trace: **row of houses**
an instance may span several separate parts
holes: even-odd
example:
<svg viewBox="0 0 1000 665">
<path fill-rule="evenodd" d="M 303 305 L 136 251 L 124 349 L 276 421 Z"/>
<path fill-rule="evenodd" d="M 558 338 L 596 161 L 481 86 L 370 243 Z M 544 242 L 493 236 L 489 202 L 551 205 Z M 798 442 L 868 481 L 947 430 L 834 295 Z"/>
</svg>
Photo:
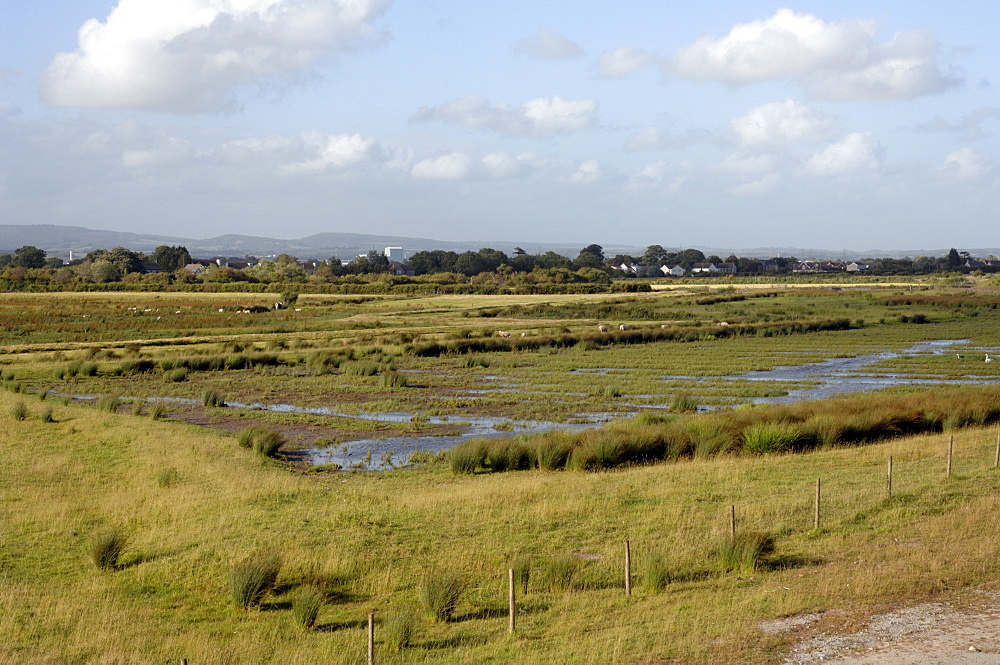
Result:
<svg viewBox="0 0 1000 665">
<path fill-rule="evenodd" d="M 814 273 L 845 272 L 860 272 L 868 270 L 872 267 L 865 263 L 854 261 L 846 263 L 844 262 L 830 261 L 824 262 L 802 261 L 791 272 L 805 274 Z"/>
</svg>

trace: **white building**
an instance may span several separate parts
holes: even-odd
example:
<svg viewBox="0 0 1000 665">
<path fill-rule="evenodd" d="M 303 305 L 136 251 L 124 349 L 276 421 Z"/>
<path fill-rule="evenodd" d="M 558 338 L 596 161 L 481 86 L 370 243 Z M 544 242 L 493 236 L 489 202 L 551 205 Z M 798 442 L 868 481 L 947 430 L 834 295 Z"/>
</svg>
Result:
<svg viewBox="0 0 1000 665">
<path fill-rule="evenodd" d="M 384 255 L 388 260 L 390 262 L 394 262 L 403 263 L 405 259 L 404 249 L 401 247 L 386 247 L 384 251 Z"/>
</svg>

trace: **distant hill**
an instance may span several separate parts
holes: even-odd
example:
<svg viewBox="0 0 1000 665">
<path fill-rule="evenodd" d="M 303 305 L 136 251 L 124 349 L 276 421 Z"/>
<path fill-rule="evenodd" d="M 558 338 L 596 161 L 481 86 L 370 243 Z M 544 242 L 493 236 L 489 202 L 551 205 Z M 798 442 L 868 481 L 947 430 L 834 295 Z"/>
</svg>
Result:
<svg viewBox="0 0 1000 665">
<path fill-rule="evenodd" d="M 550 243 L 474 240 L 457 242 L 401 236 L 326 232 L 292 240 L 233 234 L 228 234 L 206 239 L 196 239 L 54 225 L 0 225 L 0 252 L 9 252 L 26 245 L 38 246 L 52 256 L 82 255 L 96 249 L 109 249 L 117 246 L 148 253 L 160 245 L 184 245 L 194 258 L 229 257 L 252 255 L 262 258 L 284 253 L 304 259 L 349 259 L 372 250 L 380 251 L 391 246 L 403 247 L 407 254 L 438 249 L 458 252 L 473 251 L 488 247 L 511 254 L 517 246 L 532 254 L 550 251 L 574 258 L 586 244 Z M 695 246 L 707 255 L 727 256 L 731 253 L 745 257 L 768 258 L 779 256 L 793 256 L 800 259 L 835 260 L 890 257 L 945 256 L 950 249 L 918 250 L 833 250 L 784 247 L 761 247 L 745 249 L 722 249 Z M 609 258 L 619 254 L 641 256 L 647 247 L 605 244 L 597 240 Z M 999 248 L 957 248 L 978 257 L 1000 254 Z M 665 245 L 669 249 L 682 249 Z"/>
</svg>

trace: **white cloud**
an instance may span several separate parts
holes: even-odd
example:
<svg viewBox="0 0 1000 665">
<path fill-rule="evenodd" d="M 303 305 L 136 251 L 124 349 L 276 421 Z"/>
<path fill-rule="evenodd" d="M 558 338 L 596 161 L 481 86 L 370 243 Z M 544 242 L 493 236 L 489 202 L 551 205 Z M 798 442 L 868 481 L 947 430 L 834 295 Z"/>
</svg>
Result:
<svg viewBox="0 0 1000 665">
<path fill-rule="evenodd" d="M 658 161 L 646 165 L 629 176 L 625 189 L 630 191 L 653 190 L 660 190 L 672 195 L 678 192 L 686 179 L 685 175 L 676 173 L 673 168 L 663 161 Z"/>
<path fill-rule="evenodd" d="M 544 28 L 534 34 L 518 41 L 511 47 L 514 53 L 526 55 L 531 58 L 561 60 L 577 58 L 583 55 L 583 50 L 578 44 L 568 37 L 549 28 Z"/>
<path fill-rule="evenodd" d="M 813 175 L 827 176 L 844 175 L 863 170 L 877 169 L 883 161 L 884 151 L 875 135 L 870 132 L 856 132 L 847 135 L 837 142 L 814 154 L 804 165 L 804 172 Z"/>
<path fill-rule="evenodd" d="M 969 181 L 979 179 L 991 173 L 994 168 L 993 160 L 987 155 L 967 147 L 953 152 L 946 156 L 941 167 L 942 171 L 955 180 Z"/>
<path fill-rule="evenodd" d="M 733 85 L 772 80 L 797 79 L 815 95 L 836 100 L 869 100 L 906 99 L 945 90 L 960 84 L 960 77 L 942 72 L 935 60 L 937 48 L 933 37 L 926 31 L 899 32 L 888 44 L 876 43 L 877 26 L 873 21 L 855 20 L 828 22 L 813 15 L 780 8 L 771 18 L 735 25 L 725 37 L 704 37 L 679 49 L 663 66 L 664 74 L 704 81 L 718 81 Z"/>
<path fill-rule="evenodd" d="M 834 123 L 833 118 L 820 113 L 797 101 L 789 99 L 784 102 L 769 103 L 751 109 L 746 115 L 735 118 L 730 122 L 730 129 L 743 146 L 751 148 L 765 148 L 784 147 L 801 143 L 815 143 L 827 138 Z"/>
<path fill-rule="evenodd" d="M 773 190 L 781 180 L 781 176 L 775 173 L 771 173 L 752 181 L 738 185 L 730 189 L 731 193 L 737 196 L 742 196 L 746 197 L 763 195 Z"/>
<path fill-rule="evenodd" d="M 994 107 L 983 107 L 960 118 L 958 122 L 949 122 L 940 116 L 937 116 L 929 122 L 916 126 L 915 131 L 923 133 L 947 133 L 954 134 L 959 141 L 972 141 L 984 139 L 991 135 L 981 126 L 987 121 L 1000 119 L 1000 108 Z"/>
<path fill-rule="evenodd" d="M 168 2 L 121 0 L 103 23 L 93 18 L 81 25 L 77 51 L 57 54 L 42 77 L 41 88 L 44 99 L 52 105 L 103 108 L 126 108 L 180 112 L 218 111 L 231 107 L 240 86 L 272 82 L 283 76 L 299 74 L 327 52 L 352 48 L 371 33 L 371 23 L 388 8 L 389 0 L 172 0 Z"/>
<path fill-rule="evenodd" d="M 122 164 L 127 167 L 135 168 L 174 165 L 185 161 L 190 155 L 190 146 L 187 141 L 176 137 L 168 137 L 158 146 L 146 149 L 125 150 L 122 155 Z"/>
<path fill-rule="evenodd" d="M 465 178 L 469 175 L 472 164 L 472 160 L 466 153 L 456 152 L 430 159 L 426 159 L 418 162 L 411 168 L 411 175 L 414 179 L 435 180 L 460 180 Z"/>
<path fill-rule="evenodd" d="M 562 179 L 563 181 L 571 184 L 580 185 L 592 184 L 598 180 L 602 173 L 601 165 L 598 160 L 592 159 L 580 163 L 575 172 L 569 176 Z"/>
<path fill-rule="evenodd" d="M 647 52 L 627 46 L 621 46 L 611 51 L 607 51 L 601 54 L 598 60 L 598 71 L 601 76 L 607 78 L 622 78 L 652 64 L 655 56 Z"/>
<path fill-rule="evenodd" d="M 521 163 L 516 159 L 505 153 L 491 153 L 481 158 L 480 162 L 491 177 L 498 179 L 511 177 L 517 174 L 521 168 Z"/>
<path fill-rule="evenodd" d="M 651 150 L 661 150 L 670 147 L 672 144 L 670 137 L 664 132 L 654 127 L 646 127 L 633 135 L 628 139 L 624 145 L 625 149 L 630 151 Z"/>
<path fill-rule="evenodd" d="M 776 168 L 776 161 L 774 155 L 764 154 L 747 155 L 743 154 L 733 154 L 714 166 L 712 170 L 721 173 L 740 175 L 759 175 L 772 173 Z"/>
<path fill-rule="evenodd" d="M 303 133 L 302 139 L 305 150 L 309 157 L 300 161 L 283 166 L 281 172 L 288 173 L 315 172 L 329 170 L 344 170 L 371 160 L 375 156 L 377 149 L 374 139 L 364 137 L 359 134 L 330 135 L 315 131 Z"/>
<path fill-rule="evenodd" d="M 541 136 L 549 134 L 578 131 L 592 126 L 596 120 L 597 101 L 591 100 L 567 100 L 558 95 L 530 100 L 517 109 L 503 103 L 491 107 L 487 99 L 476 95 L 471 95 L 441 106 L 420 108 L 411 118 L 411 123 L 438 120 L 451 124 L 475 129 L 488 130 L 515 136 Z"/>
</svg>

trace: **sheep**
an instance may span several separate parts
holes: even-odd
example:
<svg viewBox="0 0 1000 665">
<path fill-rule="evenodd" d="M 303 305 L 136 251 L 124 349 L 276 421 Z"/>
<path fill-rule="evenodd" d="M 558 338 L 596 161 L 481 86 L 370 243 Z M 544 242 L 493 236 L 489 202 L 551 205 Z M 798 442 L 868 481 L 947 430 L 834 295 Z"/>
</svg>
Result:
<svg viewBox="0 0 1000 665">
<path fill-rule="evenodd" d="M 598 326 L 598 330 L 603 333 L 604 333 L 608 332 L 608 328 L 606 325 L 602 324 Z"/>
<path fill-rule="evenodd" d="M 716 324 L 720 327 L 727 327 L 731 324 L 727 323 L 729 322 L 723 321 Z"/>
<path fill-rule="evenodd" d="M 508 338 L 512 335 L 509 332 L 501 330 L 497 330 L 497 335 L 502 338 Z"/>
<path fill-rule="evenodd" d="M 523 332 L 519 335 L 523 338 L 528 336 L 526 332 Z"/>
<path fill-rule="evenodd" d="M 619 330 L 621 331 L 625 331 L 629 330 L 629 329 L 628 325 L 624 324 L 622 324 L 619 326 Z"/>
<path fill-rule="evenodd" d="M 284 303 L 280 302 L 276 302 L 275 304 L 274 302 L 274 309 L 277 310 L 281 310 L 285 309 L 285 307 Z"/>
<path fill-rule="evenodd" d="M 669 324 L 661 324 L 660 328 L 662 329 L 666 329 L 670 327 Z"/>
</svg>

